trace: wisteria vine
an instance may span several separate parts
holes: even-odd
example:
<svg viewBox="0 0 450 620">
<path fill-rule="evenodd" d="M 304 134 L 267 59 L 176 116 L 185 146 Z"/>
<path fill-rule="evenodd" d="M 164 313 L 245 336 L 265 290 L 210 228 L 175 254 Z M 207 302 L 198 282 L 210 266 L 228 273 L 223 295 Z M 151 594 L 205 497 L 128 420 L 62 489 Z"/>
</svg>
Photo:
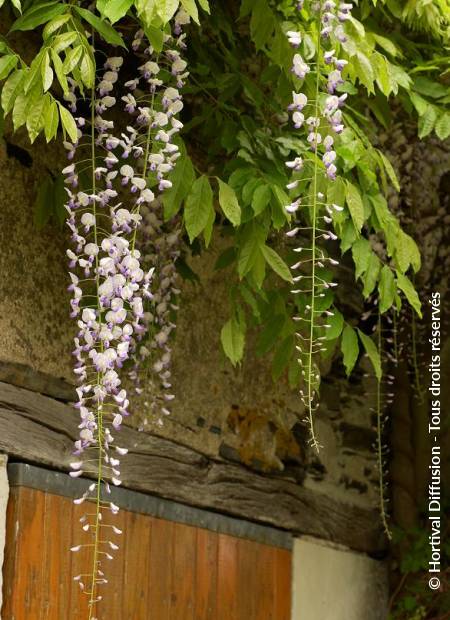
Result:
<svg viewBox="0 0 450 620">
<path fill-rule="evenodd" d="M 343 209 L 340 205 L 328 203 L 323 191 L 319 191 L 319 178 L 335 181 L 337 172 L 333 134 L 338 135 L 344 130 L 342 110 L 347 94 L 336 94 L 338 87 L 344 83 L 342 72 L 347 62 L 336 57 L 336 47 L 346 39 L 343 23 L 349 19 L 352 4 L 330 0 L 322 0 L 311 4 L 315 20 L 317 43 L 314 63 L 308 63 L 298 51 L 294 54 L 292 71 L 297 80 L 304 80 L 308 73 L 315 74 L 313 98 L 308 99 L 307 93 L 293 91 L 293 101 L 289 106 L 294 127 L 305 135 L 309 151 L 313 153 L 313 169 L 311 178 L 300 177 L 306 163 L 300 155 L 285 165 L 292 171 L 293 177 L 287 186 L 294 200 L 285 208 L 289 214 L 296 214 L 301 207 L 306 210 L 304 218 L 307 222 L 307 226 L 295 226 L 286 234 L 292 238 L 300 232 L 310 232 L 310 247 L 299 246 L 294 248 L 294 252 L 306 254 L 306 258 L 300 260 L 291 267 L 294 273 L 293 280 L 299 286 L 291 292 L 295 295 L 307 296 L 308 300 L 304 305 L 304 316 L 297 315 L 294 320 L 301 322 L 300 329 L 297 333 L 299 357 L 305 387 L 300 392 L 307 414 L 312 446 L 319 451 L 319 443 L 316 435 L 313 414 L 318 405 L 317 396 L 320 379 L 320 374 L 316 361 L 317 356 L 323 349 L 324 331 L 329 325 L 323 320 L 334 315 L 332 311 L 321 307 L 321 300 L 326 296 L 326 290 L 336 286 L 335 282 L 330 281 L 325 269 L 326 265 L 336 265 L 337 261 L 327 255 L 319 245 L 320 240 L 336 240 L 337 236 L 328 227 L 332 222 L 334 213 Z M 301 195 L 294 195 L 301 181 L 311 181 L 310 202 L 304 203 Z M 290 44 L 297 50 L 302 41 L 300 32 L 288 30 L 287 35 Z M 304 2 L 296 2 L 297 11 L 302 11 Z M 325 95 L 323 85 L 325 79 Z"/>
<path fill-rule="evenodd" d="M 71 464 L 71 476 L 76 479 L 86 473 L 95 479 L 74 503 L 93 502 L 95 507 L 80 518 L 82 529 L 89 539 L 70 548 L 74 553 L 87 546 L 91 551 L 91 572 L 73 577 L 89 598 L 89 619 L 93 619 L 95 604 L 100 601 L 99 586 L 108 582 L 103 569 L 103 561 L 112 559 L 118 547 L 115 536 L 121 534 L 120 529 L 103 523 L 104 511 L 116 514 L 120 509 L 111 499 L 111 486 L 121 485 L 120 459 L 128 450 L 115 444 L 115 432 L 120 430 L 124 417 L 129 416 L 129 398 L 123 383 L 123 369 L 132 363 L 132 373 L 138 374 L 140 362 L 143 358 L 144 337 L 152 322 L 144 307 L 156 301 L 151 288 L 155 269 L 137 247 L 139 240 L 138 230 L 143 218 L 151 222 L 153 210 L 158 211 L 157 196 L 172 186 L 168 177 L 180 155 L 179 148 L 173 139 L 183 126 L 177 117 L 183 107 L 180 91 L 188 74 L 180 52 L 186 47 L 181 27 L 190 20 L 182 10 L 175 17 L 173 36 L 165 35 L 163 52 L 157 54 L 146 40 L 143 31 L 138 31 L 132 45 L 136 58 L 142 61 L 136 77 L 125 82 L 126 93 L 118 100 L 120 93 L 119 73 L 124 70 L 122 57 L 116 56 L 106 59 L 103 74 L 91 91 L 90 116 L 77 116 L 78 139 L 75 143 L 65 142 L 70 162 L 63 170 L 68 195 L 67 210 L 73 248 L 67 251 L 70 269 L 71 315 L 77 322 L 78 331 L 75 341 L 75 373 L 79 382 L 76 407 L 80 413 L 79 437 L 75 443 L 75 460 Z M 73 81 L 67 99 L 74 115 L 83 104 Z M 124 128 L 111 117 L 118 101 L 122 101 L 127 116 Z M 164 268 L 158 272 L 159 288 L 170 288 L 174 276 L 166 267 L 168 282 L 161 278 Z M 167 370 L 161 374 L 167 389 L 169 385 Z M 167 345 L 159 334 L 158 342 Z M 178 232 L 172 234 L 175 244 Z"/>
</svg>

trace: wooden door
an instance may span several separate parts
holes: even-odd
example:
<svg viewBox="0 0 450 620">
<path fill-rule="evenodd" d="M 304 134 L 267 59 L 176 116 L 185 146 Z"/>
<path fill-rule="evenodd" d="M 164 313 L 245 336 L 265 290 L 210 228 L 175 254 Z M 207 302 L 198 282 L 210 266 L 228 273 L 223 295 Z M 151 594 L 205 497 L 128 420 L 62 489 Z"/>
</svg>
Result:
<svg viewBox="0 0 450 620">
<path fill-rule="evenodd" d="M 291 611 L 291 554 L 290 550 L 122 509 L 114 522 L 124 530 L 122 547 L 108 566 L 109 583 L 104 592 L 104 598 L 96 611 L 97 620 L 289 620 Z M 72 555 L 69 550 L 77 539 L 79 510 L 71 498 L 25 487 L 12 487 L 8 506 L 2 620 L 88 620 L 86 598 L 79 590 L 72 576 L 85 571 L 89 559 L 80 552 Z"/>
</svg>

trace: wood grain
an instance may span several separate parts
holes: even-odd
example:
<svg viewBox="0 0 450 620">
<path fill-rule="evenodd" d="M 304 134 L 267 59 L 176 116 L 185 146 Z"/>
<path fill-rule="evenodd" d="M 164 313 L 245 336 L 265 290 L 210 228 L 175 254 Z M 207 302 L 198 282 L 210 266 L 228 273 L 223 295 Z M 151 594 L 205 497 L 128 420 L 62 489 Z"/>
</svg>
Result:
<svg viewBox="0 0 450 620">
<path fill-rule="evenodd" d="M 171 560 L 166 569 L 171 569 L 172 576 L 169 620 L 178 620 L 183 617 L 183 620 L 197 620 L 194 616 L 195 582 L 196 554 L 196 528 L 182 524 L 174 523 L 173 527 Z"/>
<path fill-rule="evenodd" d="M 207 530 L 203 529 L 197 529 L 197 549 L 196 574 L 195 587 L 196 591 L 195 608 L 195 620 L 214 620 L 217 616 L 217 601 L 216 593 L 217 589 L 218 535 Z"/>
<path fill-rule="evenodd" d="M 273 568 L 274 572 L 274 617 L 278 620 L 290 620 L 291 616 L 292 580 L 292 553 L 288 550 L 276 548 L 274 551 Z"/>
<path fill-rule="evenodd" d="M 172 542 L 174 523 L 160 519 L 152 519 L 152 537 L 150 553 L 150 571 L 148 589 L 148 616 L 149 620 L 169 620 L 172 590 L 172 579 L 170 565 L 172 554 Z"/>
<path fill-rule="evenodd" d="M 152 518 L 127 511 L 123 536 L 123 543 L 125 547 L 124 570 L 124 598 L 122 608 L 122 620 L 134 620 L 138 618 L 145 618 L 149 608 L 148 596 L 150 579 L 150 561 L 152 526 Z"/>
<path fill-rule="evenodd" d="M 267 545 L 145 515 L 123 511 L 116 516 L 105 513 L 103 524 L 113 524 L 124 530 L 122 544 L 113 561 L 105 561 L 103 568 L 109 583 L 102 587 L 103 600 L 95 606 L 96 618 L 102 620 L 289 620 L 290 614 L 291 552 Z M 88 547 L 71 554 L 68 548 L 89 538 L 80 528 L 80 517 L 91 510 L 90 504 L 76 505 L 68 498 L 24 487 L 12 488 L 8 509 L 5 575 L 5 602 L 3 613 L 4 620 L 85 620 L 88 616 L 88 597 L 81 592 L 72 576 L 91 571 L 91 555 Z M 107 532 L 103 539 L 112 538 Z"/>
<path fill-rule="evenodd" d="M 218 534 L 218 570 L 217 593 L 217 620 L 240 620 L 238 606 L 238 598 L 237 594 L 239 585 L 238 576 L 238 539 L 222 534 Z"/>
<path fill-rule="evenodd" d="M 323 494 L 304 488 L 291 479 L 259 474 L 236 464 L 218 459 L 214 460 L 174 442 L 124 427 L 120 435 L 120 444 L 129 448 L 129 453 L 123 461 L 122 474 L 124 487 L 157 495 L 184 503 L 279 527 L 295 533 L 307 534 L 343 544 L 353 549 L 370 553 L 383 550 L 385 546 L 377 512 L 339 502 Z M 0 451 L 33 463 L 42 464 L 67 471 L 71 458 L 73 441 L 77 435 L 77 413 L 68 405 L 43 395 L 0 382 Z"/>
</svg>

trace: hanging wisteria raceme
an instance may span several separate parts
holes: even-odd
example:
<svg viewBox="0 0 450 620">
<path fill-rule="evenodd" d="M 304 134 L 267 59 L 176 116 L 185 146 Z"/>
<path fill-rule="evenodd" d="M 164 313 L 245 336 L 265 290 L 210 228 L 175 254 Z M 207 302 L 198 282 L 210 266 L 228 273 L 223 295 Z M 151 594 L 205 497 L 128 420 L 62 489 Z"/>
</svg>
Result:
<svg viewBox="0 0 450 620">
<path fill-rule="evenodd" d="M 154 52 L 150 45 L 144 49 L 145 60 L 136 79 L 126 83 L 127 93 L 122 98 L 131 121 L 119 130 L 106 113 L 115 106 L 119 74 L 123 61 L 121 57 L 107 58 L 101 78 L 92 92 L 90 118 L 77 117 L 78 139 L 76 144 L 65 142 L 70 164 L 63 169 L 68 196 L 67 209 L 73 249 L 68 250 L 71 284 L 71 317 L 77 321 L 78 332 L 74 342 L 75 370 L 79 383 L 77 408 L 80 414 L 79 437 L 75 443 L 75 455 L 70 474 L 75 479 L 86 473 L 95 479 L 74 503 L 90 505 L 80 520 L 85 539 L 70 549 L 75 553 L 86 547 L 91 553 L 91 572 L 73 577 L 89 598 L 89 619 L 94 620 L 94 607 L 102 598 L 98 588 L 108 582 L 103 567 L 104 561 L 113 559 L 113 552 L 118 549 L 116 538 L 122 531 L 103 522 L 105 510 L 115 514 L 120 510 L 110 499 L 111 486 L 120 486 L 120 458 L 128 451 L 115 444 L 115 431 L 119 431 L 124 417 L 129 415 L 129 398 L 122 384 L 121 369 L 132 356 L 136 361 L 136 351 L 150 322 L 149 317 L 144 318 L 144 303 L 152 298 L 150 290 L 154 267 L 144 272 L 141 266 L 141 252 L 136 248 L 137 230 L 142 219 L 141 210 L 150 211 L 156 195 L 172 186 L 167 177 L 179 156 L 179 149 L 172 139 L 182 126 L 175 116 L 183 107 L 178 89 L 187 75 L 179 50 L 184 48 L 184 35 L 180 34 L 181 23 L 187 22 L 182 12 L 175 21 L 176 37 L 166 36 L 160 64 L 152 59 Z M 67 99 L 73 112 L 77 112 L 77 94 L 73 82 Z M 145 38 L 139 32 L 132 46 L 137 53 Z M 160 280 L 159 289 L 167 284 Z"/>
<path fill-rule="evenodd" d="M 150 295 L 151 271 L 145 274 L 140 266 L 140 252 L 131 245 L 130 236 L 139 224 L 141 216 L 124 207 L 115 184 L 120 175 L 115 166 L 119 160 L 112 152 L 124 143 L 113 134 L 114 123 L 102 115 L 116 103 L 112 94 L 123 60 L 120 56 L 106 59 L 103 76 L 92 95 L 90 118 L 77 117 L 79 141 L 75 144 L 65 143 L 70 161 L 79 156 L 63 170 L 68 193 L 67 222 L 72 234 L 73 249 L 68 251 L 72 294 L 71 317 L 77 320 L 78 333 L 75 339 L 75 373 L 80 384 L 77 389 L 78 401 L 76 405 L 80 415 L 79 438 L 75 443 L 75 458 L 71 465 L 71 476 L 75 478 L 87 473 L 96 479 L 74 503 L 81 504 L 88 500 L 95 502 L 95 509 L 89 508 L 81 520 L 87 541 L 71 547 L 74 553 L 87 546 L 92 552 L 92 570 L 87 574 L 74 576 L 89 598 L 90 619 L 95 605 L 102 598 L 97 587 L 108 582 L 102 569 L 104 560 L 111 560 L 118 547 L 116 539 L 121 530 L 103 524 L 103 515 L 106 510 L 116 514 L 119 508 L 106 498 L 111 492 L 109 480 L 116 486 L 120 485 L 120 459 L 128 450 L 114 445 L 114 431 L 119 430 L 129 405 L 126 391 L 121 386 L 120 369 L 129 357 L 132 336 L 142 330 L 143 300 Z M 150 200 L 144 186 L 137 200 Z M 70 95 L 72 110 L 76 110 L 76 97 L 74 91 Z M 79 186 L 85 176 L 89 187 Z"/>
<path fill-rule="evenodd" d="M 135 155 L 143 166 L 142 176 L 152 178 L 155 193 L 160 194 L 172 186 L 167 177 L 174 168 L 181 154 L 174 138 L 183 126 L 177 116 L 183 108 L 181 90 L 188 75 L 186 62 L 180 54 L 186 49 L 185 36 L 181 28 L 190 22 L 189 16 L 182 8 L 175 16 L 173 34 L 164 36 L 164 50 L 160 53 L 155 53 L 151 46 L 146 46 L 143 30 L 137 31 L 132 45 L 134 52 L 142 58 L 138 76 L 124 84 L 129 92 L 122 99 L 131 118 L 124 137 L 132 149 L 140 149 Z M 162 204 L 156 200 L 150 204 L 144 201 L 140 209 L 144 218 L 144 224 L 141 228 L 142 233 L 138 241 L 145 254 L 145 263 L 155 270 L 156 290 L 146 305 L 143 319 L 145 329 L 133 339 L 133 364 L 129 374 L 137 392 L 142 392 L 142 378 L 151 392 L 148 408 L 143 417 L 144 425 L 154 413 L 158 424 L 162 425 L 162 417 L 169 414 L 168 404 L 175 397 L 171 392 L 170 372 L 171 353 L 170 336 L 175 326 L 172 320 L 173 312 L 177 310 L 175 298 L 179 292 L 175 285 L 177 277 L 175 263 L 179 255 L 178 245 L 181 232 L 180 227 L 171 222 L 169 226 L 164 226 Z M 120 170 L 123 185 L 129 182 L 134 172 L 130 165 L 123 165 Z"/>
<path fill-rule="evenodd" d="M 172 356 L 171 339 L 172 333 L 176 327 L 174 320 L 178 309 L 177 298 L 180 293 L 178 286 L 179 277 L 176 267 L 176 262 L 180 255 L 180 241 L 182 233 L 181 221 L 177 219 L 164 223 L 163 206 L 161 200 L 156 200 L 153 204 L 142 209 L 142 221 L 139 244 L 142 252 L 142 262 L 145 267 L 154 269 L 153 290 L 152 298 L 145 303 L 143 320 L 146 329 L 132 357 L 134 363 L 129 375 L 138 393 L 142 392 L 141 385 L 145 383 L 145 409 L 140 419 L 141 429 L 148 424 L 149 419 L 155 419 L 158 425 L 162 427 L 164 417 L 170 414 L 170 402 L 175 398 L 171 391 L 171 362 Z"/>
<path fill-rule="evenodd" d="M 326 338 L 327 320 L 334 313 L 326 305 L 326 291 L 338 285 L 329 278 L 329 267 L 339 263 L 329 256 L 322 242 L 336 241 L 337 237 L 329 228 L 333 221 L 333 214 L 343 210 L 343 206 L 327 203 L 325 192 L 318 189 L 325 186 L 324 181 L 335 181 L 337 173 L 335 141 L 344 128 L 341 110 L 347 95 L 338 93 L 338 88 L 344 83 L 342 73 L 347 61 L 338 58 L 336 50 L 345 39 L 343 23 L 350 18 L 351 4 L 328 0 L 312 1 L 309 8 L 315 17 L 317 33 L 316 51 L 313 62 L 306 62 L 299 50 L 302 44 L 302 34 L 296 31 L 287 31 L 288 41 L 295 50 L 292 67 L 292 74 L 303 83 L 308 74 L 314 78 L 313 97 L 308 97 L 305 92 L 295 90 L 289 109 L 294 127 L 303 134 L 308 150 L 314 153 L 311 176 L 305 177 L 306 162 L 300 155 L 285 163 L 292 173 L 292 178 L 286 187 L 291 192 L 291 202 L 286 207 L 287 212 L 305 226 L 296 226 L 286 234 L 291 238 L 307 234 L 309 239 L 308 247 L 296 244 L 295 250 L 301 259 L 291 266 L 296 287 L 292 292 L 307 301 L 296 303 L 304 311 L 294 318 L 299 324 L 297 347 L 304 385 L 300 393 L 306 410 L 313 448 L 319 450 L 319 444 L 315 431 L 313 414 L 318 405 L 317 397 L 320 380 L 317 357 L 324 349 L 323 342 Z M 300 190 L 302 181 L 310 181 L 307 201 L 303 199 L 304 190 Z M 304 2 L 296 2 L 297 11 L 302 10 Z"/>
</svg>

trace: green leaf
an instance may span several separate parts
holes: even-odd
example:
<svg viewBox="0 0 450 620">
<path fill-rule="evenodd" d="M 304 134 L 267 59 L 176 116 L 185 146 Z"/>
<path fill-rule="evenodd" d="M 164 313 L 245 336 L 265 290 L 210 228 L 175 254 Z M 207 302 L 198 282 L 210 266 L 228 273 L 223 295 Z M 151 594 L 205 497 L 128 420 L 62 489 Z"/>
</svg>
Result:
<svg viewBox="0 0 450 620">
<path fill-rule="evenodd" d="M 391 269 L 387 264 L 382 268 L 381 272 L 378 289 L 379 289 L 379 308 L 381 314 L 385 312 L 393 305 L 396 290 L 395 281 L 393 273 Z"/>
<path fill-rule="evenodd" d="M 84 51 L 82 59 L 79 67 L 82 81 L 88 88 L 92 88 L 95 78 L 95 66 L 93 60 L 88 52 Z"/>
<path fill-rule="evenodd" d="M 127 14 L 128 11 L 133 4 L 134 0 L 108 0 L 105 7 L 103 11 L 103 15 L 109 19 L 112 25 L 113 24 L 118 21 Z"/>
<path fill-rule="evenodd" d="M 376 377 L 380 382 L 382 375 L 381 358 L 378 350 L 373 340 L 368 336 L 358 329 L 358 334 L 366 352 L 371 362 L 375 372 Z"/>
<path fill-rule="evenodd" d="M 71 31 L 72 32 L 67 32 L 57 35 L 53 40 L 51 49 L 53 58 L 53 52 L 58 54 L 65 50 L 77 40 L 78 36 L 77 32 Z"/>
<path fill-rule="evenodd" d="M 364 221 L 364 206 L 359 191 L 356 186 L 349 181 L 347 181 L 346 197 L 346 201 L 354 224 L 357 231 L 360 231 L 363 225 Z"/>
<path fill-rule="evenodd" d="M 24 78 L 25 78 L 25 70 L 17 70 L 9 76 L 2 89 L 1 94 L 1 102 L 4 113 L 6 116 L 9 113 L 13 106 L 16 98 L 21 91 L 22 91 Z"/>
<path fill-rule="evenodd" d="M 286 321 L 286 315 L 276 314 L 271 317 L 259 335 L 256 345 L 255 353 L 259 356 L 261 356 L 267 353 L 276 343 Z"/>
<path fill-rule="evenodd" d="M 250 14 L 253 8 L 255 7 L 257 0 L 241 0 L 240 5 L 240 10 L 239 17 L 242 18 Z"/>
<path fill-rule="evenodd" d="M 190 193 L 187 198 L 184 213 L 185 226 L 191 243 L 206 227 L 211 216 L 211 212 L 214 212 L 213 205 L 213 193 L 208 179 L 204 174 L 193 183 Z"/>
<path fill-rule="evenodd" d="M 15 55 L 6 55 L 0 59 L 0 80 L 5 79 L 15 67 L 18 61 L 18 57 Z"/>
<path fill-rule="evenodd" d="M 343 355 L 343 360 L 346 371 L 346 375 L 349 376 L 353 369 L 358 358 L 359 352 L 359 347 L 357 335 L 354 329 L 350 325 L 346 325 L 343 331 L 341 341 L 341 348 Z"/>
<path fill-rule="evenodd" d="M 250 22 L 250 29 L 251 37 L 257 50 L 261 50 L 270 39 L 274 31 L 275 25 L 275 17 L 266 0 L 258 0 L 255 5 L 253 10 Z"/>
<path fill-rule="evenodd" d="M 289 335 L 284 339 L 276 350 L 273 358 L 272 367 L 272 377 L 274 381 L 277 381 L 281 376 L 284 371 L 287 367 L 292 356 L 294 352 L 295 339 L 293 335 Z"/>
<path fill-rule="evenodd" d="M 184 152 L 171 173 L 169 179 L 172 183 L 172 187 L 164 192 L 162 199 L 164 207 L 164 218 L 166 221 L 172 218 L 180 209 L 183 201 L 190 191 L 195 179 L 195 173 L 192 162 L 188 155 Z"/>
<path fill-rule="evenodd" d="M 366 87 L 369 93 L 374 93 L 373 85 L 374 79 L 374 74 L 372 66 L 369 60 L 365 54 L 361 51 L 357 51 L 356 58 L 351 60 L 355 63 L 355 67 L 357 72 L 357 76 L 362 84 Z"/>
<path fill-rule="evenodd" d="M 23 31 L 32 30 L 55 17 L 64 13 L 67 9 L 67 5 L 63 3 L 59 3 L 55 1 L 47 2 L 32 6 L 25 14 L 17 19 L 13 24 L 10 31 Z"/>
<path fill-rule="evenodd" d="M 66 13 L 66 14 L 56 17 L 47 23 L 44 28 L 43 33 L 43 40 L 45 41 L 55 32 L 71 19 L 70 13 Z"/>
<path fill-rule="evenodd" d="M 441 115 L 435 125 L 435 130 L 436 134 L 440 140 L 446 140 L 450 135 L 450 113 L 446 112 Z"/>
<path fill-rule="evenodd" d="M 395 84 L 401 86 L 407 90 L 409 90 L 412 84 L 412 80 L 404 69 L 399 66 L 389 62 L 389 69 L 391 77 Z"/>
<path fill-rule="evenodd" d="M 101 19 L 88 10 L 75 5 L 74 8 L 82 18 L 92 26 L 102 37 L 109 44 L 116 46 L 120 46 L 126 49 L 126 46 L 120 34 L 107 22 Z"/>
<path fill-rule="evenodd" d="M 334 340 L 338 338 L 341 334 L 343 329 L 344 323 L 344 318 L 340 311 L 335 308 L 332 309 L 333 315 L 329 317 L 327 317 L 326 322 L 331 327 L 326 329 L 325 336 L 325 340 Z"/>
<path fill-rule="evenodd" d="M 217 178 L 219 185 L 219 203 L 225 215 L 234 226 L 238 226 L 241 221 L 241 209 L 235 192 L 230 186 L 219 178 Z"/>
<path fill-rule="evenodd" d="M 363 279 L 364 282 L 363 295 L 366 298 L 372 293 L 377 283 L 381 267 L 380 259 L 372 252 L 370 256 L 368 266 Z"/>
<path fill-rule="evenodd" d="M 410 94 L 410 98 L 413 105 L 419 115 L 420 116 L 424 115 L 429 105 L 427 101 L 419 95 L 413 92 L 411 93 Z"/>
<path fill-rule="evenodd" d="M 194 0 L 181 0 L 181 4 L 184 9 L 189 16 L 199 25 L 199 21 L 198 10 Z"/>
<path fill-rule="evenodd" d="M 355 273 L 355 280 L 362 276 L 366 271 L 368 267 L 370 258 L 372 251 L 371 246 L 368 240 L 361 236 L 352 246 L 352 255 L 354 263 L 356 268 Z"/>
<path fill-rule="evenodd" d="M 52 85 L 53 81 L 53 71 L 50 66 L 50 57 L 48 51 L 44 54 L 44 59 L 41 65 L 41 72 L 43 88 L 43 91 L 46 92 L 49 90 Z"/>
<path fill-rule="evenodd" d="M 422 139 L 431 133 L 435 125 L 437 118 L 437 112 L 435 107 L 429 104 L 423 116 L 419 116 L 418 127 L 418 138 Z"/>
<path fill-rule="evenodd" d="M 62 104 L 58 102 L 59 109 L 62 126 L 67 133 L 73 143 L 77 141 L 78 137 L 78 133 L 76 124 L 74 119 L 72 115 Z"/>
<path fill-rule="evenodd" d="M 327 199 L 329 203 L 338 205 L 340 207 L 344 207 L 345 202 L 346 190 L 346 186 L 342 178 L 338 177 L 334 182 L 329 184 L 327 195 Z M 339 221 L 343 216 L 347 217 L 347 215 L 343 212 L 336 213 L 334 216 L 335 221 Z"/>
<path fill-rule="evenodd" d="M 45 112 L 45 121 L 44 125 L 45 135 L 47 143 L 51 141 L 55 137 L 57 133 L 59 123 L 59 119 L 58 106 L 55 101 L 52 101 Z"/>
<path fill-rule="evenodd" d="M 265 265 L 265 261 L 261 251 L 261 246 L 264 245 L 265 237 L 265 231 L 254 222 L 251 222 L 241 229 L 239 237 L 240 241 L 239 247 L 238 266 L 238 271 L 240 278 L 243 278 L 245 275 L 256 267 L 261 267 L 261 260 L 263 265 Z"/>
<path fill-rule="evenodd" d="M 24 82 L 24 87 L 23 89 L 25 93 L 30 91 L 41 82 L 41 67 L 44 56 L 44 50 L 41 50 L 33 60 L 29 68 L 26 72 L 26 78 Z"/>
<path fill-rule="evenodd" d="M 407 276 L 397 271 L 397 285 L 400 290 L 404 293 L 410 305 L 414 308 L 417 313 L 419 317 L 422 317 L 421 307 L 421 303 L 417 293 L 413 285 Z"/>
<path fill-rule="evenodd" d="M 371 56 L 371 61 L 375 74 L 375 78 L 378 86 L 383 94 L 387 97 L 391 92 L 391 81 L 387 61 L 385 57 L 377 52 Z"/>
<path fill-rule="evenodd" d="M 377 151 L 381 159 L 387 174 L 397 192 L 400 192 L 400 185 L 395 171 L 389 159 L 381 151 Z"/>
<path fill-rule="evenodd" d="M 145 33 L 155 51 L 158 53 L 162 51 L 163 47 L 164 39 L 164 31 L 160 28 L 153 25 L 148 25 L 150 26 L 144 28 Z"/>
<path fill-rule="evenodd" d="M 78 64 L 83 54 L 83 46 L 79 45 L 69 50 L 67 54 L 65 59 L 63 63 L 63 70 L 66 75 L 72 72 Z"/>
<path fill-rule="evenodd" d="M 394 57 L 401 54 L 400 50 L 396 46 L 391 40 L 376 33 L 372 33 L 373 36 L 377 44 L 389 54 Z"/>
<path fill-rule="evenodd" d="M 33 143 L 43 127 L 44 123 L 44 112 L 49 103 L 49 95 L 45 95 L 44 97 L 39 96 L 33 99 L 28 112 L 26 120 L 26 125 L 29 135 L 31 143 Z"/>
<path fill-rule="evenodd" d="M 164 24 L 170 21 L 177 10 L 179 5 L 179 0 L 157 0 L 156 4 L 156 8 L 159 16 L 163 21 Z"/>
<path fill-rule="evenodd" d="M 266 245 L 261 245 L 261 251 L 266 261 L 275 272 L 283 279 L 289 282 L 292 282 L 292 276 L 289 268 L 279 255 L 273 249 Z"/>
<path fill-rule="evenodd" d="M 414 240 L 408 235 L 401 230 L 398 230 L 395 241 L 395 256 L 397 265 L 401 272 L 405 274 L 411 264 L 416 273 L 420 268 L 421 262 L 421 258 L 419 250 Z"/>
<path fill-rule="evenodd" d="M 68 82 L 63 70 L 63 64 L 60 58 L 54 49 L 51 49 L 51 55 L 53 64 L 57 78 L 59 82 L 65 95 L 69 92 Z"/>
<path fill-rule="evenodd" d="M 27 113 L 29 106 L 29 101 L 30 97 L 24 93 L 20 93 L 17 97 L 15 101 L 12 113 L 14 132 L 15 132 L 23 125 L 24 125 L 27 119 Z"/>
<path fill-rule="evenodd" d="M 251 205 L 255 215 L 259 215 L 266 208 L 269 203 L 271 199 L 272 195 L 271 187 L 268 185 L 259 185 L 255 190 L 253 194 Z"/>
<path fill-rule="evenodd" d="M 238 364 L 243 358 L 245 339 L 245 332 L 239 321 L 234 316 L 224 325 L 221 331 L 221 341 L 224 352 L 234 366 Z"/>
<path fill-rule="evenodd" d="M 437 99 L 448 95 L 448 86 L 440 83 L 434 80 L 429 79 L 424 76 L 420 76 L 415 78 L 413 86 L 414 90 L 428 97 L 435 98 Z"/>
<path fill-rule="evenodd" d="M 203 10 L 210 14 L 210 9 L 208 0 L 198 0 L 198 3 Z"/>
</svg>

